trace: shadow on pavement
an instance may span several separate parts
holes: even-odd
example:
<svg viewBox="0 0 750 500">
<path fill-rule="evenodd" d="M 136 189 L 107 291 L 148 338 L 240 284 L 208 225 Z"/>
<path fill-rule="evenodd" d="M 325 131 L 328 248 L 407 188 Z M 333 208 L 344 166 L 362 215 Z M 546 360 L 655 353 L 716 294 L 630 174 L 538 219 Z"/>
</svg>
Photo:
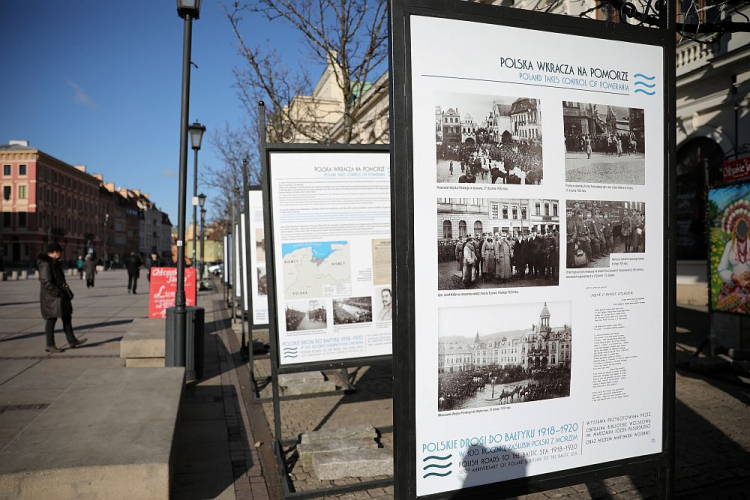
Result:
<svg viewBox="0 0 750 500">
<path fill-rule="evenodd" d="M 133 319 L 117 320 L 81 325 L 75 325 L 75 315 L 73 318 L 73 330 L 79 335 L 80 330 L 85 330 L 103 327 L 129 324 L 133 322 Z M 46 332 L 43 331 L 39 332 L 32 332 L 24 334 L 11 334 L 11 337 L 0 340 L 0 342 L 8 342 L 16 340 L 20 340 L 44 336 Z M 55 333 L 64 332 L 60 320 L 56 324 L 61 327 L 55 329 Z"/>
</svg>

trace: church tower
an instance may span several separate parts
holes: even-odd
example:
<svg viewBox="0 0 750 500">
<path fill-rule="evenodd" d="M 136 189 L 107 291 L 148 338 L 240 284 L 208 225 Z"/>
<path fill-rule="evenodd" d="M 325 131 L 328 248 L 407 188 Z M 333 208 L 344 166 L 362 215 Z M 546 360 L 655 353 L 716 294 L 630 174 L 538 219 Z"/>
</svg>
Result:
<svg viewBox="0 0 750 500">
<path fill-rule="evenodd" d="M 550 313 L 547 306 L 546 301 L 540 314 L 539 329 L 540 333 L 543 330 L 548 330 L 550 327 Z"/>
<path fill-rule="evenodd" d="M 478 330 L 475 338 L 474 343 L 474 344 L 478 346 L 481 342 L 480 337 L 478 332 Z"/>
</svg>

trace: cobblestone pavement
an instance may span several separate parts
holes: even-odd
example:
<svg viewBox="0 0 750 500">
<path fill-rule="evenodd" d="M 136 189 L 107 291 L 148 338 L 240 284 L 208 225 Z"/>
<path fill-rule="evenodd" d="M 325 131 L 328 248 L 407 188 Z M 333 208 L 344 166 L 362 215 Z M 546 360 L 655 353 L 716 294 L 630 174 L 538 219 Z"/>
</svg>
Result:
<svg viewBox="0 0 750 500">
<path fill-rule="evenodd" d="M 676 378 L 676 497 L 682 499 L 750 499 L 750 385 L 741 380 L 723 381 L 679 369 Z M 371 424 L 377 428 L 387 428 L 392 425 L 391 372 L 389 366 L 350 368 L 350 375 L 357 389 L 356 393 L 282 402 L 281 420 L 284 439 L 294 439 L 303 432 L 361 423 Z M 644 499 L 657 497 L 657 476 L 654 472 L 612 478 L 519 497 L 525 500 L 539 500 L 551 498 L 578 499 Z M 706 312 L 678 308 L 678 362 L 688 359 L 702 339 L 708 326 Z M 293 445 L 286 448 L 288 468 L 294 489 L 299 491 L 326 487 L 330 483 L 317 480 L 312 472 L 296 462 Z M 344 499 L 393 498 L 393 486 L 326 497 Z M 262 388 L 261 395 L 270 395 L 270 388 L 264 381 L 270 374 L 270 362 L 267 358 L 256 360 L 254 373 Z M 272 404 L 262 403 L 267 422 L 253 422 L 253 426 L 266 425 L 273 429 Z M 386 432 L 381 440 L 386 448 L 392 448 L 392 433 Z M 255 332 L 255 338 L 267 341 L 267 332 Z"/>
<path fill-rule="evenodd" d="M 591 158 L 587 159 L 586 153 L 576 152 L 567 152 L 565 156 L 566 181 L 575 183 L 582 182 L 614 184 L 645 185 L 645 155 L 641 154 L 633 155 L 624 155 L 620 157 L 613 155 L 606 155 L 602 153 L 592 153 Z"/>
</svg>

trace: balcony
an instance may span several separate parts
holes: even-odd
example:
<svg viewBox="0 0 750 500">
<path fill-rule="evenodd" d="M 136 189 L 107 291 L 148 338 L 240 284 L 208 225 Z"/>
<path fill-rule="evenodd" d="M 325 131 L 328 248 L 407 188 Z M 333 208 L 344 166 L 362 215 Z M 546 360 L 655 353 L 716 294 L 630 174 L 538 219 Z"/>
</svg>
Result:
<svg viewBox="0 0 750 500">
<path fill-rule="evenodd" d="M 692 41 L 685 40 L 677 44 L 676 51 L 676 74 L 678 77 L 706 65 L 714 58 L 720 55 L 724 52 L 721 41 L 718 41 L 712 44 L 703 44 Z"/>
</svg>

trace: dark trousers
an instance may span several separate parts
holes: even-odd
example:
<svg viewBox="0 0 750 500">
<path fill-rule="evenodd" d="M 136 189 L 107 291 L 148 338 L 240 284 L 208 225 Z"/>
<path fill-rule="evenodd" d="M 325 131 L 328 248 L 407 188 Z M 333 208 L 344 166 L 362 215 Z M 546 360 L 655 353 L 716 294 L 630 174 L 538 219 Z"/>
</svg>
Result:
<svg viewBox="0 0 750 500">
<path fill-rule="evenodd" d="M 128 280 L 128 290 L 132 290 L 133 293 L 137 293 L 136 292 L 138 277 L 137 275 L 130 275 L 129 273 Z"/>
<path fill-rule="evenodd" d="M 46 320 L 45 328 L 46 340 L 47 346 L 55 346 L 54 331 L 57 319 L 58 318 L 51 318 Z M 72 322 L 72 317 L 68 316 L 62 317 L 63 328 L 68 344 L 76 340 L 76 338 L 73 333 Z"/>
</svg>

